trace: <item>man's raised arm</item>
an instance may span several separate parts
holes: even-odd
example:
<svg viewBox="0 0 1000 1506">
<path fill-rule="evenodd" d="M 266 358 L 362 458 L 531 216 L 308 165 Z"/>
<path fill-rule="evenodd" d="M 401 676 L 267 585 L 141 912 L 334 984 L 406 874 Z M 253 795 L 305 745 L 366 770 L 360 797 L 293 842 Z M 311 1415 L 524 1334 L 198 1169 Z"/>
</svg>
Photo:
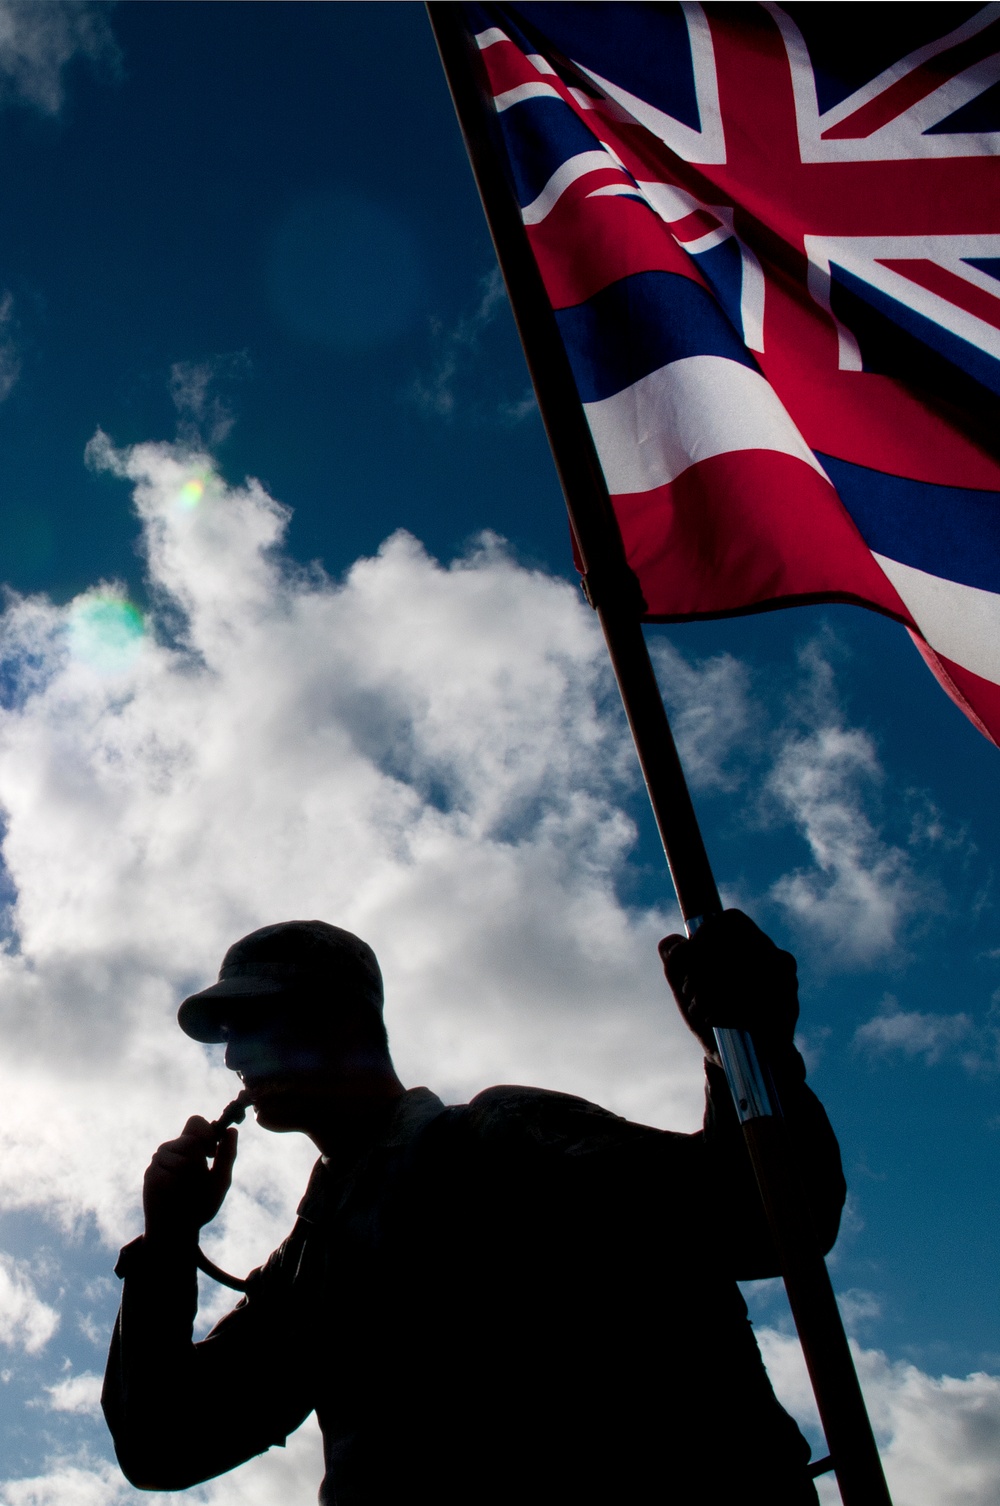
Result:
<svg viewBox="0 0 1000 1506">
<path fill-rule="evenodd" d="M 189 1119 L 181 1136 L 158 1148 L 146 1173 L 143 1191 L 145 1234 L 124 1248 L 115 1272 L 124 1280 L 122 1300 L 109 1354 L 102 1402 L 121 1468 L 132 1484 L 145 1489 L 184 1489 L 231 1468 L 283 1439 L 309 1415 L 305 1380 L 296 1364 L 283 1275 L 287 1242 L 250 1279 L 248 1295 L 200 1344 L 192 1342 L 197 1306 L 197 1252 L 200 1227 L 215 1217 L 229 1188 L 237 1138 L 235 1129 L 226 1130 L 218 1142 L 204 1118 Z"/>
<path fill-rule="evenodd" d="M 740 1280 L 776 1275 L 780 1271 L 742 1131 L 716 1050 L 713 1028 L 732 1028 L 750 1031 L 769 1065 L 786 1124 L 788 1144 L 822 1251 L 829 1251 L 836 1237 L 846 1191 L 838 1144 L 822 1105 L 806 1084 L 806 1067 L 793 1041 L 799 1010 L 795 958 L 778 948 L 742 911 L 730 910 L 709 918 L 690 939 L 670 935 L 659 944 L 665 972 L 683 1017 L 705 1047 L 708 1091 L 704 1131 L 704 1146 L 718 1246 L 726 1251 L 726 1263 Z"/>
</svg>

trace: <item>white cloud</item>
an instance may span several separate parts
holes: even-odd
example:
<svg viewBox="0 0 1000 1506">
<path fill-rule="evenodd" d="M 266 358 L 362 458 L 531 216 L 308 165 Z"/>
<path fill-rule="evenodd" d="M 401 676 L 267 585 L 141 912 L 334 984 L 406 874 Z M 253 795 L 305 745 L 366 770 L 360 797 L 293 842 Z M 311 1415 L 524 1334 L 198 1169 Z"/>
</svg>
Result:
<svg viewBox="0 0 1000 1506">
<path fill-rule="evenodd" d="M 86 1340 L 96 1348 L 106 1352 L 109 1339 L 109 1333 L 106 1325 L 98 1322 L 91 1313 L 83 1313 L 77 1315 L 77 1329 Z"/>
<path fill-rule="evenodd" d="M 313 1506 L 324 1471 L 321 1436 L 314 1416 L 310 1417 L 300 1429 L 290 1437 L 284 1449 L 274 1449 L 225 1476 L 188 1492 L 181 1493 L 180 1500 L 189 1499 L 198 1506 L 275 1506 L 276 1501 L 285 1506 Z M 158 1506 L 167 1506 L 178 1499 L 176 1495 L 160 1497 Z M 144 1492 L 141 1500 L 149 1500 Z"/>
<path fill-rule="evenodd" d="M 855 1045 L 872 1053 L 884 1055 L 899 1051 L 908 1056 L 922 1056 L 927 1066 L 937 1063 L 959 1043 L 967 1040 L 975 1029 L 973 1018 L 966 1013 L 942 1014 L 900 1010 L 895 1000 L 889 998 L 881 1012 L 857 1028 L 854 1039 Z"/>
<path fill-rule="evenodd" d="M 878 1294 L 862 1288 L 851 1288 L 838 1294 L 838 1302 L 845 1327 L 852 1334 L 856 1334 L 858 1329 L 880 1318 L 882 1314 L 882 1301 Z"/>
<path fill-rule="evenodd" d="M 804 655 L 806 678 L 796 697 L 806 725 L 786 735 L 766 784 L 767 793 L 784 815 L 792 817 L 809 847 L 813 865 L 785 875 L 772 886 L 771 894 L 795 923 L 813 932 L 840 961 L 866 963 L 897 946 L 905 923 L 919 905 L 928 906 L 932 896 L 929 884 L 917 876 L 907 849 L 888 841 L 869 811 L 885 776 L 874 743 L 864 730 L 844 726 L 832 695 L 832 673 L 816 643 Z"/>
<path fill-rule="evenodd" d="M 688 781 L 694 789 L 734 790 L 746 776 L 748 751 L 756 747 L 765 715 L 763 708 L 752 706 L 748 667 L 727 652 L 693 665 L 674 646 L 662 638 L 651 638 L 650 651 L 660 688 L 670 712 L 671 725 Z"/>
<path fill-rule="evenodd" d="M 36 1290 L 29 1264 L 0 1252 L 0 1344 L 21 1349 L 30 1354 L 35 1354 L 42 1350 L 57 1329 L 59 1322 L 59 1313 L 40 1298 Z"/>
<path fill-rule="evenodd" d="M 313 1506 L 323 1473 L 322 1445 L 316 1419 L 312 1417 L 289 1439 L 285 1448 L 275 1448 L 222 1477 L 190 1490 L 170 1493 L 139 1491 L 129 1486 L 115 1465 L 85 1454 L 48 1461 L 43 1474 L 32 1477 L 0 1481 L 0 1506 L 179 1506 L 276 1506 Z"/>
<path fill-rule="evenodd" d="M 889 1056 L 896 1052 L 911 1057 L 921 1057 L 928 1067 L 946 1059 L 957 1061 L 972 1075 L 992 1074 L 1000 1070 L 1000 1019 L 995 998 L 983 1021 L 966 1012 L 942 1013 L 901 1010 L 895 998 L 887 996 L 879 1012 L 855 1031 L 854 1046 L 872 1056 Z"/>
<path fill-rule="evenodd" d="M 905 1362 L 891 1363 L 881 1351 L 861 1348 L 852 1341 L 852 1349 L 895 1506 L 996 1506 L 997 1461 L 1000 1456 L 1000 1377 L 977 1372 L 964 1378 L 934 1377 Z M 764 1327 L 756 1332 L 771 1378 L 783 1403 L 807 1430 L 818 1429 L 818 1420 L 799 1346 L 795 1338 Z M 823 1506 L 836 1506 L 840 1499 L 833 1479 L 827 1475 L 817 1482 Z"/>
<path fill-rule="evenodd" d="M 793 825 L 805 840 L 811 859 L 771 883 L 767 900 L 780 906 L 806 941 L 820 944 L 828 965 L 855 967 L 872 964 L 898 946 L 915 911 L 926 914 L 941 903 L 935 884 L 916 868 L 916 849 L 930 845 L 953 849 L 966 844 L 966 834 L 950 832 L 929 799 L 918 791 L 890 792 L 890 813 L 906 830 L 905 843 L 888 838 L 878 812 L 887 783 L 875 744 L 866 730 L 847 725 L 838 701 L 830 653 L 837 641 L 823 632 L 800 651 L 800 672 L 791 694 L 780 704 L 776 685 L 755 682 L 748 665 L 727 652 L 693 663 L 662 637 L 651 637 L 650 650 L 689 784 L 697 791 L 745 794 L 744 821 L 763 830 Z M 747 894 L 744 901 L 753 910 L 760 901 Z"/>
<path fill-rule="evenodd" d="M 103 1377 L 91 1372 L 82 1372 L 74 1375 L 70 1375 L 50 1386 L 44 1387 L 48 1397 L 47 1405 L 50 1410 L 94 1417 L 100 1416 L 100 1401 Z"/>
<path fill-rule="evenodd" d="M 232 1092 L 216 1056 L 183 1038 L 173 1019 L 178 998 L 214 975 L 225 947 L 238 935 L 278 917 L 323 916 L 356 929 L 374 943 L 387 973 L 389 1026 L 401 1074 L 458 1100 L 495 1081 L 527 1081 L 581 1092 L 653 1122 L 693 1128 L 700 1116 L 699 1051 L 667 1004 L 654 942 L 676 917 L 625 910 L 613 886 L 634 834 L 618 802 L 635 775 L 594 620 L 571 586 L 515 565 L 494 540 L 445 569 L 401 533 L 339 583 L 289 565 L 279 552 L 287 513 L 254 482 L 227 489 L 204 458 L 164 444 L 118 453 L 99 436 L 90 457 L 132 481 L 148 550 L 154 617 L 146 619 L 110 586 L 58 607 L 43 598 L 13 599 L 0 621 L 0 656 L 13 691 L 0 715 L 0 782 L 5 828 L 2 856 L 17 895 L 6 921 L 13 943 L 0 954 L 0 1094 L 0 1201 L 72 1222 L 92 1213 L 109 1242 L 134 1232 L 142 1168 L 152 1148 L 195 1110 L 215 1112 Z M 309 1164 L 309 1146 L 248 1128 L 213 1256 L 236 1267 L 260 1258 L 287 1228 Z"/>
<path fill-rule="evenodd" d="M 138 1499 L 138 1493 L 131 1490 L 115 1466 L 103 1461 L 97 1462 L 65 1460 L 52 1462 L 44 1474 L 32 1477 L 9 1479 L 0 1483 L 0 1503 L 4 1506 L 123 1506 Z"/>
<path fill-rule="evenodd" d="M 232 404 L 214 390 L 220 382 L 230 382 L 244 379 L 250 374 L 251 364 L 247 352 L 243 351 L 208 358 L 198 361 L 179 361 L 172 364 L 168 388 L 179 417 L 178 433 L 180 441 L 189 446 L 207 446 L 210 450 L 223 442 L 233 427 L 235 416 Z"/>
<path fill-rule="evenodd" d="M 27 104 L 50 116 L 58 113 L 63 101 L 65 68 L 76 57 L 116 67 L 119 61 L 119 52 L 106 18 L 106 7 L 81 0 L 47 0 L 43 3 L 26 3 L 22 0 L 0 0 L 0 102 Z"/>
</svg>

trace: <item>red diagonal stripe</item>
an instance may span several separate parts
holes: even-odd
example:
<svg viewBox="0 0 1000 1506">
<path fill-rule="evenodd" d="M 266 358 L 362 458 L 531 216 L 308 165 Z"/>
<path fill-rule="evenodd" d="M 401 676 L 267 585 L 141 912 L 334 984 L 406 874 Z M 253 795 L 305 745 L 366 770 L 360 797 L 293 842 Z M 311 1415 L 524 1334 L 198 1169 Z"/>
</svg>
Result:
<svg viewBox="0 0 1000 1506">
<path fill-rule="evenodd" d="M 978 286 L 928 259 L 877 258 L 881 264 L 996 328 L 1000 330 L 1000 282 L 997 283 L 998 294 L 993 296 Z"/>
<path fill-rule="evenodd" d="M 699 239 L 705 234 L 720 228 L 721 222 L 718 218 L 707 211 L 696 210 L 675 221 L 669 222 L 670 231 L 681 243 Z"/>
<path fill-rule="evenodd" d="M 822 139 L 827 140 L 866 138 L 966 68 L 995 52 L 1000 44 L 1000 20 L 992 23 L 975 36 L 939 54 L 913 70 L 845 119 L 822 133 Z"/>
</svg>

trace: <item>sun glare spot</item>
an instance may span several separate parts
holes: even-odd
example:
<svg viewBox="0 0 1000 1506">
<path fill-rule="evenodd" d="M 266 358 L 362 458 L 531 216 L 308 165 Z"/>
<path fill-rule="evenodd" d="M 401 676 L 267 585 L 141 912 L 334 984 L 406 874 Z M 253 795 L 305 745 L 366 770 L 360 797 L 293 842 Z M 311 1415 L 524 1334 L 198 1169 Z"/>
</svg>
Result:
<svg viewBox="0 0 1000 1506">
<path fill-rule="evenodd" d="M 115 672 L 123 670 L 132 664 L 140 651 L 146 635 L 146 625 L 140 609 L 125 598 L 108 593 L 93 593 L 75 602 L 70 611 L 69 630 L 71 649 L 75 658 L 103 672 Z"/>
<path fill-rule="evenodd" d="M 204 494 L 205 488 L 205 480 L 195 477 L 186 481 L 180 489 L 178 500 L 182 509 L 189 511 L 196 509 Z"/>
</svg>

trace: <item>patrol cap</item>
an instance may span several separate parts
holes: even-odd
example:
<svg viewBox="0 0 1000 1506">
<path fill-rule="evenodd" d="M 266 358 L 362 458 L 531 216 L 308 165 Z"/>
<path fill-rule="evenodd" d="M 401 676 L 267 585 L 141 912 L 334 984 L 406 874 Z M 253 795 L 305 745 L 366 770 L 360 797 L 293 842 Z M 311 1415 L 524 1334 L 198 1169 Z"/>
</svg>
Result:
<svg viewBox="0 0 1000 1506">
<path fill-rule="evenodd" d="M 205 1043 L 223 1043 L 222 1021 L 237 1014 L 241 1003 L 260 1006 L 270 999 L 307 1000 L 315 1006 L 335 1010 L 338 1004 L 368 1006 L 381 1019 L 383 1003 L 383 981 L 375 954 L 365 942 L 348 931 L 319 920 L 296 920 L 265 926 L 236 941 L 226 952 L 216 983 L 185 999 L 178 1010 L 178 1022 L 188 1036 Z"/>
</svg>

